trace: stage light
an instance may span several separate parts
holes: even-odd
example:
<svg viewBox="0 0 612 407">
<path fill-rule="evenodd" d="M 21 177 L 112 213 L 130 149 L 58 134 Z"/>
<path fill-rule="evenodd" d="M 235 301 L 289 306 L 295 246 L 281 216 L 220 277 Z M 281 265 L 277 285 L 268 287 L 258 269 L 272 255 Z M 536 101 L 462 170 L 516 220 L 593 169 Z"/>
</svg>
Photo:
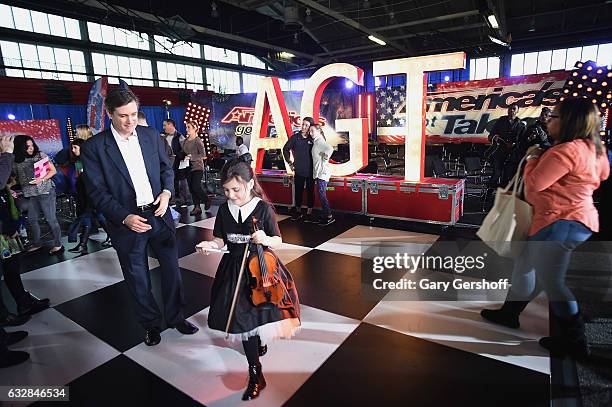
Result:
<svg viewBox="0 0 612 407">
<path fill-rule="evenodd" d="M 447 82 L 451 79 L 450 78 L 447 74 L 444 78 L 444 81 Z"/>
<path fill-rule="evenodd" d="M 595 105 L 597 103 L 597 99 L 592 99 L 592 101 Z"/>
<path fill-rule="evenodd" d="M 578 95 L 577 91 L 576 93 L 575 91 L 572 95 L 573 97 L 577 97 Z"/>
<path fill-rule="evenodd" d="M 593 70 L 592 69 L 592 66 L 588 66 L 586 69 L 589 71 Z"/>
<path fill-rule="evenodd" d="M 607 86 L 609 84 L 605 81 L 603 82 L 602 82 L 601 86 L 602 84 L 602 88 L 603 87 Z"/>
<path fill-rule="evenodd" d="M 612 98 L 612 94 L 610 94 L 606 95 L 607 100 L 608 99 L 611 99 Z"/>
<path fill-rule="evenodd" d="M 589 77 L 587 75 L 583 75 L 582 78 L 584 80 L 585 80 Z"/>
<path fill-rule="evenodd" d="M 577 86 L 578 88 L 582 88 L 584 86 L 582 84 L 578 84 Z"/>
<path fill-rule="evenodd" d="M 602 74 L 603 72 L 603 70 L 601 69 L 599 69 L 595 72 L 598 74 Z"/>
<path fill-rule="evenodd" d="M 14 114 L 9 113 L 7 116 L 9 120 L 15 120 L 15 118 L 16 118 Z"/>
<path fill-rule="evenodd" d="M 497 29 L 499 28 L 499 24 L 497 20 L 495 15 L 492 13 L 486 17 L 490 25 L 493 29 Z"/>
<path fill-rule="evenodd" d="M 589 92 L 593 91 L 592 90 L 591 86 L 590 88 L 589 86 L 586 90 Z"/>
<path fill-rule="evenodd" d="M 352 81 L 350 80 L 346 80 L 345 83 L 345 87 L 348 89 L 352 89 L 354 85 Z"/>
<path fill-rule="evenodd" d="M 560 101 L 563 101 L 565 98 L 564 97 L 560 97 Z"/>
<path fill-rule="evenodd" d="M 592 78 L 591 82 L 592 81 L 594 83 L 598 82 L 597 81 L 597 78 Z"/>
<path fill-rule="evenodd" d="M 578 73 L 577 72 L 573 72 L 572 76 L 578 76 Z"/>
<path fill-rule="evenodd" d="M 579 68 L 581 68 L 583 65 L 583 63 L 581 62 L 577 62 L 575 66 Z"/>
<path fill-rule="evenodd" d="M 368 39 L 382 46 L 385 46 L 386 44 L 386 42 L 372 35 L 370 35 L 369 34 Z"/>
<path fill-rule="evenodd" d="M 599 89 L 596 93 L 597 95 L 601 95 L 602 93 L 601 89 L 600 91 Z"/>
<path fill-rule="evenodd" d="M 604 109 L 607 105 L 604 101 L 601 105 L 601 107 L 604 107 Z"/>
<path fill-rule="evenodd" d="M 574 81 L 570 81 L 572 80 L 568 81 L 568 83 L 569 85 L 573 85 L 574 83 Z"/>
<path fill-rule="evenodd" d="M 567 94 L 568 92 L 569 94 L 569 89 L 564 89 L 564 91 L 563 92 Z"/>
</svg>

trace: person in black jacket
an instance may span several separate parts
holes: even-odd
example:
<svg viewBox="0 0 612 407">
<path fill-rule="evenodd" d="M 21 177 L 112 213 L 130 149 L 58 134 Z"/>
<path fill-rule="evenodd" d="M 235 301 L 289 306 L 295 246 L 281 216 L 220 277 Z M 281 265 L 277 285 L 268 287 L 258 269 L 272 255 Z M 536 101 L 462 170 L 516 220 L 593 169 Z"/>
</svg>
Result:
<svg viewBox="0 0 612 407">
<path fill-rule="evenodd" d="M 505 186 L 514 175 L 518 162 L 515 163 L 513 159 L 517 144 L 522 137 L 526 127 L 525 123 L 517 116 L 519 109 L 517 104 L 508 105 L 507 116 L 503 116 L 498 119 L 491 130 L 488 138 L 492 145 L 489 160 L 490 160 L 494 171 L 490 181 L 490 186 Z"/>
<path fill-rule="evenodd" d="M 310 126 L 315 124 L 313 118 L 309 117 L 304 117 L 300 131 L 296 131 L 289 139 L 283 148 L 283 154 L 285 159 L 295 173 L 294 178 L 294 199 L 295 203 L 291 220 L 298 220 L 303 218 L 302 207 L 303 188 L 306 186 L 307 202 L 307 211 L 305 221 L 312 222 L 317 222 L 312 213 L 314 202 L 314 192 L 313 165 L 311 151 L 312 151 L 313 141 L 309 134 Z M 290 153 L 294 154 L 292 161 Z"/>
<path fill-rule="evenodd" d="M 49 299 L 39 300 L 24 290 L 20 275 L 20 268 L 18 255 L 9 253 L 9 257 L 2 259 L 1 263 L 6 284 L 18 307 L 20 316 L 8 313 L 0 296 L 0 321 L 2 326 L 15 326 L 23 324 L 29 319 L 31 314 L 41 311 L 49 306 Z M 8 191 L 6 185 L 12 170 L 13 156 L 13 138 L 5 136 L 0 138 L 0 231 L 4 239 L 14 238 L 17 234 L 17 223 L 10 214 Z M 10 367 L 24 362 L 29 359 L 29 353 L 20 351 L 10 351 L 7 347 L 20 341 L 29 335 L 26 331 L 17 331 L 8 333 L 0 326 L 0 368 Z"/>
</svg>

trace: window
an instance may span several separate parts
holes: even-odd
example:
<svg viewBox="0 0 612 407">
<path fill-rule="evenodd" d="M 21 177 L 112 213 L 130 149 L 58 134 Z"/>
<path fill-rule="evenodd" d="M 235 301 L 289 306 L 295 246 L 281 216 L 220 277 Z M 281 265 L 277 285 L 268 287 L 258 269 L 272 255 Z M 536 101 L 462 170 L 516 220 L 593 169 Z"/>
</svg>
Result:
<svg viewBox="0 0 612 407">
<path fill-rule="evenodd" d="M 243 93 L 255 93 L 258 91 L 259 81 L 265 76 L 244 73 L 243 72 L 242 77 Z"/>
<path fill-rule="evenodd" d="M 585 62 L 589 60 L 594 61 L 601 66 L 608 65 L 612 65 L 612 43 L 593 45 L 582 47 L 576 47 L 552 50 L 548 50 L 524 54 L 516 54 L 512 55 L 511 64 L 511 76 L 538 73 L 545 73 L 557 70 L 572 70 L 576 62 L 581 61 Z"/>
<path fill-rule="evenodd" d="M 87 22 L 89 37 L 92 42 L 96 42 L 135 49 L 145 50 L 149 50 L 149 38 L 147 34 L 115 27 L 95 23 L 91 22 Z"/>
<path fill-rule="evenodd" d="M 470 59 L 470 63 L 469 67 L 470 71 L 470 80 L 477 80 L 491 78 L 495 78 L 499 77 L 500 65 L 500 61 L 499 57 L 490 57 L 487 58 Z"/>
<path fill-rule="evenodd" d="M 223 48 L 219 48 L 207 45 L 204 45 L 204 53 L 205 59 L 212 61 L 221 62 L 231 64 L 238 64 L 238 52 Z"/>
<path fill-rule="evenodd" d="M 266 64 L 254 55 L 243 53 L 241 53 L 241 64 L 244 66 L 263 69 L 266 69 Z"/>
<path fill-rule="evenodd" d="M 157 64 L 159 83 L 160 86 L 174 88 L 183 88 L 195 90 L 204 90 L 202 70 L 199 66 L 179 64 L 158 61 Z"/>
<path fill-rule="evenodd" d="M 155 52 L 169 53 L 182 56 L 194 58 L 201 58 L 200 44 L 197 43 L 181 41 L 174 43 L 168 38 L 161 36 L 154 36 L 155 44 Z"/>
<path fill-rule="evenodd" d="M 240 78 L 238 72 L 223 70 L 208 68 L 206 68 L 206 79 L 213 92 L 224 94 L 236 94 L 241 92 L 240 87 Z"/>
<path fill-rule="evenodd" d="M 102 76 L 109 75 L 108 81 L 115 84 L 119 83 L 118 78 L 110 76 L 120 76 L 120 78 L 130 85 L 139 86 L 153 86 L 153 80 L 151 61 L 147 59 L 134 58 L 109 54 L 92 53 L 92 57 L 94 72 L 96 79 Z"/>
<path fill-rule="evenodd" d="M 0 5 L 0 27 L 29 31 L 49 35 L 80 39 L 81 35 L 78 20 L 21 8 L 4 5 Z"/>
<path fill-rule="evenodd" d="M 298 79 L 296 80 L 290 80 L 290 90 L 295 91 L 303 91 L 305 87 L 305 79 Z"/>
<path fill-rule="evenodd" d="M 11 76 L 46 79 L 51 79 L 87 82 L 87 76 L 72 73 L 42 72 L 40 70 L 50 70 L 86 73 L 85 67 L 84 56 L 82 51 L 20 43 L 0 41 L 0 45 L 5 65 L 7 66 L 23 68 L 32 68 L 38 70 L 29 70 L 6 68 L 6 72 L 7 76 Z"/>
</svg>

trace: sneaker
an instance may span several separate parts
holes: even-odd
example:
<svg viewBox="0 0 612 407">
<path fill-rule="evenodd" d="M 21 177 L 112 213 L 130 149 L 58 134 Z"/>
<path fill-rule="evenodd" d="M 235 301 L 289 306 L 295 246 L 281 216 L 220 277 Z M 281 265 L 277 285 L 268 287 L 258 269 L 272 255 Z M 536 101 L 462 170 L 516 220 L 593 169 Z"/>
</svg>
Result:
<svg viewBox="0 0 612 407">
<path fill-rule="evenodd" d="M 7 350 L 5 351 L 0 351 L 0 368 L 5 368 L 17 365 L 23 363 L 29 359 L 29 355 L 27 352 L 19 351 L 11 351 Z"/>
<path fill-rule="evenodd" d="M 334 223 L 336 219 L 332 216 L 326 218 L 322 218 L 319 222 L 319 225 L 324 226 L 330 225 L 330 224 Z"/>
<path fill-rule="evenodd" d="M 43 299 L 39 299 L 34 296 L 28 292 L 27 294 L 28 298 L 25 305 L 18 305 L 18 311 L 19 315 L 32 315 L 37 313 L 49 307 L 50 301 L 48 298 Z"/>
<path fill-rule="evenodd" d="M 17 315 L 12 313 L 8 313 L 5 317 L 0 317 L 0 327 L 7 326 L 19 326 L 25 324 L 32 317 L 29 315 Z"/>
</svg>

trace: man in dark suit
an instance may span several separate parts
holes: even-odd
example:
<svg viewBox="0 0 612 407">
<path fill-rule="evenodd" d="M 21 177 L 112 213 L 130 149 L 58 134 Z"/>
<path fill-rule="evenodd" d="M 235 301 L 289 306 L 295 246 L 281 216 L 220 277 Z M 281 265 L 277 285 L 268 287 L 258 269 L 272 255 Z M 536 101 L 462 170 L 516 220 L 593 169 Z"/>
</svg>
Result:
<svg viewBox="0 0 612 407">
<path fill-rule="evenodd" d="M 173 193 L 173 172 L 159 134 L 152 128 L 137 126 L 138 98 L 129 90 L 114 89 L 108 93 L 105 103 L 111 123 L 111 127 L 85 142 L 81 152 L 86 178 L 87 190 L 96 208 L 102 212 L 108 220 L 108 231 L 113 245 L 117 252 L 125 280 L 135 301 L 135 308 L 139 321 L 146 330 L 145 343 L 150 346 L 158 344 L 161 339 L 160 333 L 162 316 L 151 291 L 147 254 L 147 245 L 156 253 L 161 269 L 162 292 L 165 305 L 165 319 L 167 324 L 184 334 L 193 334 L 199 329 L 185 320 L 182 311 L 183 299 L 182 282 L 178 264 L 178 256 L 174 224 L 167 204 Z"/>
</svg>

